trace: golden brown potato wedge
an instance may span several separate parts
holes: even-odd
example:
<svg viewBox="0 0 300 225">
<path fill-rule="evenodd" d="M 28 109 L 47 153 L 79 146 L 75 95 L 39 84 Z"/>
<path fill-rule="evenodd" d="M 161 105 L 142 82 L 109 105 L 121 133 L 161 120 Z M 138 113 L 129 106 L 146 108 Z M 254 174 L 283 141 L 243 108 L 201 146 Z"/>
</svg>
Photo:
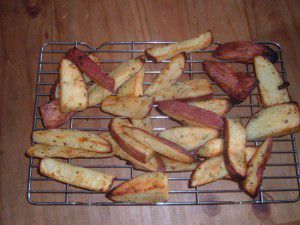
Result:
<svg viewBox="0 0 300 225">
<path fill-rule="evenodd" d="M 137 141 L 132 137 L 127 135 L 124 131 L 124 126 L 132 126 L 127 119 L 113 118 L 115 119 L 112 119 L 109 125 L 110 132 L 112 136 L 121 147 L 123 150 L 127 152 L 130 156 L 134 158 L 140 162 L 145 164 L 146 163 L 155 155 L 155 152 L 150 148 L 143 143 Z"/>
<path fill-rule="evenodd" d="M 185 149 L 174 143 L 170 141 L 154 135 L 154 134 L 148 132 L 139 128 L 124 126 L 123 128 L 125 134 L 148 147 L 152 149 L 156 152 L 173 159 L 182 162 L 190 163 L 195 162 L 195 158 Z"/>
<path fill-rule="evenodd" d="M 233 105 L 229 98 L 215 98 L 211 99 L 205 100 L 190 102 L 189 104 L 200 108 L 203 109 L 211 111 L 221 116 L 225 116 L 229 110 L 230 111 L 232 109 Z"/>
<path fill-rule="evenodd" d="M 258 147 L 254 146 L 247 146 L 245 150 L 246 154 L 246 159 L 248 164 L 250 160 L 256 151 L 257 151 Z"/>
<path fill-rule="evenodd" d="M 122 202 L 143 203 L 154 203 L 167 201 L 169 197 L 168 188 L 168 179 L 167 175 L 162 173 L 156 172 L 150 173 L 145 173 L 134 178 L 128 181 L 122 183 L 110 191 L 106 196 L 111 200 L 117 202 Z"/>
<path fill-rule="evenodd" d="M 102 101 L 101 109 L 105 112 L 115 115 L 122 116 L 130 118 L 138 119 L 142 119 L 146 117 L 150 112 L 152 108 L 153 101 L 152 97 L 138 97 L 116 96 L 109 96 Z"/>
<path fill-rule="evenodd" d="M 216 138 L 220 136 L 220 132 L 218 130 L 211 128 L 196 127 L 192 127 L 180 126 L 181 127 L 176 127 L 170 128 L 160 132 L 159 136 L 163 138 L 171 141 L 179 145 L 187 150 L 193 150 L 201 146 L 210 140 Z"/>
<path fill-rule="evenodd" d="M 269 138 L 261 145 L 252 157 L 249 163 L 248 164 L 247 172 L 247 176 L 245 180 L 243 180 L 241 184 L 246 193 L 253 197 L 255 197 L 262 182 L 263 174 L 263 172 L 268 161 L 271 155 L 272 145 L 272 138 Z"/>
<path fill-rule="evenodd" d="M 169 100 L 174 100 L 187 101 L 194 100 L 207 99 L 213 97 L 214 93 L 214 91 L 210 83 L 207 79 L 194 79 L 192 80 L 187 80 L 173 85 L 169 88 L 163 89 L 157 92 L 156 92 L 152 95 L 155 99 L 155 102 L 159 102 Z"/>
<path fill-rule="evenodd" d="M 105 158 L 113 156 L 113 152 L 107 153 L 101 153 L 93 151 L 86 150 L 60 146 L 54 146 L 42 144 L 35 144 L 29 148 L 26 153 L 28 157 L 43 158 L 67 158 L 65 159 L 72 158 Z"/>
<path fill-rule="evenodd" d="M 101 103 L 104 99 L 112 94 L 113 93 L 103 87 L 99 85 L 95 84 L 93 84 L 88 90 L 88 105 L 89 107 L 94 106 Z"/>
<path fill-rule="evenodd" d="M 180 122 L 186 125 L 202 127 L 218 129 L 218 130 L 222 130 L 224 125 L 222 117 L 210 111 L 202 109 L 199 108 L 188 104 L 188 103 L 177 101 L 164 101 L 159 103 L 158 102 L 158 106 L 161 111 L 167 115 Z"/>
<path fill-rule="evenodd" d="M 249 121 L 246 128 L 247 134 L 247 139 L 250 140 L 259 139 L 263 139 L 269 137 L 273 137 L 282 136 L 296 132 L 300 131 L 300 117 L 299 108 L 296 103 L 285 103 L 276 105 L 263 109 L 254 115 Z"/>
<path fill-rule="evenodd" d="M 145 94 L 150 96 L 157 92 L 161 91 L 161 90 L 170 88 L 173 84 L 174 85 L 179 78 L 182 73 L 184 69 L 185 61 L 185 56 L 182 54 L 180 54 L 171 59 L 171 60 L 161 71 L 159 75 L 153 80 L 150 86 L 146 89 Z"/>
<path fill-rule="evenodd" d="M 226 167 L 231 177 L 235 179 L 240 180 L 246 177 L 247 164 L 246 157 L 245 149 L 246 145 L 246 131 L 242 124 L 240 120 L 236 119 L 232 119 L 226 118 L 225 121 L 225 126 L 224 137 L 225 135 L 224 144 L 224 159 Z"/>
<path fill-rule="evenodd" d="M 67 147 L 92 151 L 102 153 L 108 153 L 113 152 L 110 143 L 105 140 L 106 139 L 101 138 L 97 135 L 89 132 L 83 131 L 63 129 L 50 129 L 47 130 L 34 131 L 32 137 L 33 141 L 40 144 L 47 144 L 47 145 Z"/>
<path fill-rule="evenodd" d="M 80 111 L 86 109 L 88 105 L 88 100 L 87 89 L 86 84 L 81 73 L 77 67 L 69 60 L 65 58 L 61 60 L 59 69 L 60 77 L 59 89 L 60 91 L 60 108 L 61 112 L 65 112 Z"/>
<path fill-rule="evenodd" d="M 45 158 L 40 161 L 39 171 L 43 175 L 64 183 L 70 184 L 77 187 L 89 190 L 105 192 L 108 192 L 113 182 L 116 177 L 112 175 L 103 173 L 93 170 L 76 166 L 71 165 L 60 161 L 49 158 Z"/>
<path fill-rule="evenodd" d="M 197 154 L 199 157 L 210 158 L 219 156 L 223 154 L 223 139 L 219 138 L 215 138 L 215 139 L 210 140 L 207 142 L 202 146 L 198 149 Z"/>
<path fill-rule="evenodd" d="M 261 56 L 259 56 L 254 58 L 254 64 L 256 76 L 259 82 L 258 87 L 259 87 L 260 99 L 264 107 L 266 107 L 278 104 L 290 102 L 291 100 L 289 96 L 288 92 L 284 84 L 286 84 L 285 83 L 282 77 L 270 61 Z"/>
<path fill-rule="evenodd" d="M 151 121 L 151 116 L 147 116 L 146 118 L 142 119 L 130 119 L 131 122 L 135 127 L 143 129 L 151 133 L 152 131 L 153 133 L 153 129 Z"/>
<path fill-rule="evenodd" d="M 174 160 L 167 157 L 161 155 L 158 157 L 160 157 L 162 161 L 165 166 L 165 171 L 168 172 L 182 172 L 191 171 L 195 169 L 199 163 L 193 162 L 195 163 L 186 163 Z"/>
<path fill-rule="evenodd" d="M 172 58 L 173 57 L 180 53 L 187 52 L 191 52 L 209 47 L 211 44 L 213 40 L 212 34 L 210 31 L 206 31 L 208 32 L 199 35 L 198 37 L 173 44 L 171 44 L 163 46 L 157 46 L 146 50 L 145 53 L 147 57 L 151 59 L 156 61 L 160 61 Z"/>
</svg>

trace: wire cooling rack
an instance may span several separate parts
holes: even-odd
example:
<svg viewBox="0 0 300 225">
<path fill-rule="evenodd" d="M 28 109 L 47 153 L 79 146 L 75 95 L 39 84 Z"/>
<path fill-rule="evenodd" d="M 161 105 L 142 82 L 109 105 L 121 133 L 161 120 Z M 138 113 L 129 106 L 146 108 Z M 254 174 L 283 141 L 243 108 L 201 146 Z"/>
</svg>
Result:
<svg viewBox="0 0 300 225">
<path fill-rule="evenodd" d="M 255 203 L 260 204 L 298 202 L 300 190 L 299 177 L 299 166 L 297 155 L 295 136 L 293 134 L 284 137 L 276 138 L 273 145 L 272 157 L 269 161 L 264 173 L 263 184 L 260 188 L 257 198 L 253 199 L 246 195 L 234 182 L 227 180 L 222 180 L 196 188 L 188 188 L 188 181 L 191 173 L 169 173 L 170 198 L 168 202 L 152 204 L 156 205 L 193 205 L 216 204 L 234 204 Z M 67 50 L 75 46 L 88 53 L 92 52 L 98 55 L 105 71 L 109 72 L 117 65 L 129 59 L 142 55 L 145 49 L 153 45 L 173 43 L 173 42 L 152 41 L 142 42 L 107 42 L 96 48 L 84 42 L 50 42 L 43 44 L 40 50 L 35 94 L 33 131 L 43 129 L 42 119 L 38 107 L 49 101 L 49 91 L 54 82 L 58 77 L 58 68 L 59 62 Z M 76 188 L 67 184 L 63 184 L 42 176 L 38 172 L 38 159 L 30 158 L 29 163 L 27 198 L 30 203 L 36 205 L 94 205 L 99 206 L 122 205 L 146 205 L 144 204 L 120 203 L 112 202 L 105 198 L 105 194 Z M 114 185 L 129 179 L 141 173 L 117 158 L 109 158 L 105 159 L 70 159 L 65 161 L 73 164 L 115 174 L 118 178 Z M 62 128 L 77 129 L 91 131 L 98 133 L 107 131 L 107 125 L 112 116 L 99 111 L 100 106 L 98 105 L 73 116 Z M 181 79 L 193 79 L 199 77 L 207 77 L 201 66 L 203 60 L 216 60 L 211 57 L 211 53 L 219 43 L 214 43 L 209 49 L 196 51 L 187 55 L 186 67 Z M 258 100 L 258 91 L 254 90 L 245 102 L 233 108 L 227 117 L 240 117 L 245 125 L 249 118 L 257 112 L 261 107 Z M 155 131 L 178 125 L 167 117 L 158 113 L 154 104 L 151 116 Z M 146 60 L 144 85 L 147 86 L 168 60 L 159 63 L 154 63 L 150 60 Z M 275 65 L 286 81 L 286 76 L 283 52 L 279 44 L 271 42 L 260 42 L 272 48 L 278 53 L 279 59 Z M 227 61 L 240 70 L 253 76 L 253 66 L 249 64 L 243 64 Z M 219 98 L 226 95 L 213 83 Z M 258 140 L 247 144 L 258 145 L 262 142 Z"/>
</svg>

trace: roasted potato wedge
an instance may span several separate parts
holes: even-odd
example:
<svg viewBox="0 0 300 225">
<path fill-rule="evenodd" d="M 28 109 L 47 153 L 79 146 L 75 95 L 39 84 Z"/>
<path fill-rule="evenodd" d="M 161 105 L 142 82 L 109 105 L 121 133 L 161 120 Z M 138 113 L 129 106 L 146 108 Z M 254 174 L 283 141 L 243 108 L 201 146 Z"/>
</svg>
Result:
<svg viewBox="0 0 300 225">
<path fill-rule="evenodd" d="M 260 99 L 264 107 L 266 107 L 274 105 L 283 103 L 287 103 L 291 101 L 287 90 L 286 87 L 281 87 L 285 83 L 282 77 L 270 61 L 261 56 L 259 56 L 254 58 L 254 64 L 256 76 L 259 82 L 258 87 L 259 87 Z"/>
<path fill-rule="evenodd" d="M 60 77 L 59 89 L 60 93 L 60 108 L 61 112 L 65 112 L 80 111 L 86 109 L 88 105 L 87 87 L 82 75 L 78 68 L 69 60 L 65 58 L 61 60 L 59 69 Z"/>
<path fill-rule="evenodd" d="M 154 203 L 167 201 L 169 197 L 168 188 L 168 178 L 165 174 L 157 172 L 150 173 L 145 173 L 134 178 L 128 181 L 122 183 L 113 189 L 107 194 L 107 198 L 113 201 L 118 202 L 146 203 Z"/>
<path fill-rule="evenodd" d="M 113 152 L 107 153 L 101 153 L 93 151 L 86 150 L 67 147 L 59 146 L 54 146 L 42 144 L 34 144 L 33 146 L 28 149 L 26 153 L 28 157 L 43 158 L 67 158 L 65 159 L 72 158 L 105 158 L 113 156 Z"/>
<path fill-rule="evenodd" d="M 109 96 L 102 101 L 101 109 L 105 112 L 115 115 L 122 116 L 130 118 L 138 119 L 142 119 L 146 117 L 150 112 L 152 108 L 153 101 L 153 97 L 139 97 L 113 96 Z"/>
<path fill-rule="evenodd" d="M 202 146 L 198 149 L 197 154 L 199 157 L 210 158 L 219 156 L 223 154 L 223 141 L 224 143 L 223 139 L 219 138 L 216 138 L 208 141 Z"/>
<path fill-rule="evenodd" d="M 42 144 L 74 148 L 92 151 L 100 153 L 108 153 L 113 152 L 110 143 L 105 140 L 106 139 L 101 138 L 95 134 L 89 132 L 83 131 L 72 130 L 64 129 L 50 129 L 47 130 L 34 131 L 32 137 L 33 141 L 37 143 Z"/>
<path fill-rule="evenodd" d="M 160 155 L 159 157 L 160 157 L 162 161 L 165 166 L 165 171 L 168 172 L 185 172 L 194 170 L 197 166 L 199 164 L 195 162 L 193 163 L 186 163 L 174 160 L 164 156 Z"/>
<path fill-rule="evenodd" d="M 102 69 L 102 64 L 101 66 L 100 61 L 98 57 L 95 53 L 91 53 L 87 55 L 89 56 L 88 57 L 94 62 Z M 82 73 L 84 79 L 86 83 L 88 83 L 92 81 L 90 77 L 89 77 L 83 73 L 83 75 Z"/>
<path fill-rule="evenodd" d="M 272 137 L 283 136 L 292 133 L 300 131 L 300 117 L 299 108 L 296 103 L 285 103 L 276 105 L 263 109 L 257 113 L 249 120 L 246 128 L 247 134 L 247 140 L 263 139 L 268 137 Z"/>
<path fill-rule="evenodd" d="M 209 47 L 212 44 L 213 40 L 212 34 L 210 31 L 206 31 L 208 32 L 199 35 L 198 37 L 173 44 L 171 44 L 163 46 L 157 46 L 146 50 L 145 53 L 147 57 L 155 61 L 160 61 L 172 58 L 173 57 L 180 53 L 187 52 L 191 52 Z"/>
<path fill-rule="evenodd" d="M 146 118 L 142 119 L 130 119 L 131 122 L 135 127 L 143 129 L 151 133 L 152 131 L 153 133 L 153 129 L 151 121 L 151 116 L 147 116 Z"/>
<path fill-rule="evenodd" d="M 69 49 L 66 53 L 66 58 L 72 62 L 77 66 L 80 71 L 89 77 L 96 83 L 101 86 L 110 91 L 114 91 L 115 85 L 115 80 L 110 76 L 103 71 L 101 67 L 100 67 L 83 52 L 77 48 L 75 47 L 71 49 Z"/>
<path fill-rule="evenodd" d="M 199 108 L 180 101 L 164 101 L 159 103 L 158 102 L 158 106 L 161 111 L 167 115 L 180 122 L 187 125 L 202 127 L 218 129 L 218 130 L 222 130 L 224 125 L 222 117 L 210 111 L 202 109 Z"/>
<path fill-rule="evenodd" d="M 50 129 L 52 128 L 56 128 L 62 125 L 68 121 L 75 113 L 76 112 L 71 112 L 65 113 L 61 112 L 60 109 L 59 99 L 56 99 L 51 102 L 40 106 L 40 110 L 43 121 L 44 124 L 46 128 Z"/>
<path fill-rule="evenodd" d="M 225 121 L 225 128 L 224 137 L 225 135 L 224 144 L 224 159 L 226 167 L 231 177 L 235 179 L 240 180 L 244 179 L 246 176 L 247 165 L 245 149 L 246 145 L 246 131 L 242 124 L 240 120 L 236 119 L 232 119 L 226 118 Z"/>
<path fill-rule="evenodd" d="M 173 85 L 169 88 L 163 89 L 157 92 L 152 95 L 155 99 L 155 102 L 159 102 L 169 100 L 174 100 L 187 101 L 204 99 L 208 99 L 214 96 L 214 90 L 212 87 L 210 83 L 207 79 L 194 79 L 192 80 L 187 80 Z"/>
<path fill-rule="evenodd" d="M 248 194 L 253 197 L 255 197 L 262 182 L 263 174 L 263 172 L 268 161 L 271 155 L 272 145 L 272 138 L 269 138 L 262 144 L 254 154 L 248 164 L 247 172 L 247 176 L 245 180 L 242 181 L 241 185 L 247 194 Z"/>
<path fill-rule="evenodd" d="M 165 66 L 161 71 L 159 75 L 153 80 L 150 86 L 146 89 L 145 94 L 150 96 L 157 92 L 161 91 L 161 90 L 170 88 L 173 84 L 174 85 L 181 75 L 184 69 L 185 63 L 185 58 L 184 54 L 180 54 L 171 59 L 171 61 L 167 64 Z"/>
<path fill-rule="evenodd" d="M 230 111 L 232 109 L 233 105 L 229 98 L 215 98 L 211 99 L 205 100 L 190 102 L 189 104 L 200 108 L 203 109 L 211 111 L 221 116 L 225 116 L 229 110 Z"/>
<path fill-rule="evenodd" d="M 248 75 L 242 72 L 235 71 L 230 65 L 221 62 L 205 61 L 203 64 L 203 68 L 207 73 L 208 76 L 226 93 L 237 103 L 243 102 L 257 85 L 258 82 L 256 78 Z"/>
<path fill-rule="evenodd" d="M 102 192 L 108 192 L 115 178 L 115 176 L 108 174 L 103 173 L 93 170 L 76 166 L 71 165 L 60 161 L 49 158 L 46 158 L 41 160 L 39 167 L 39 170 L 42 175 L 49 177 L 61 182 L 73 185 L 74 186 L 85 189 L 90 190 Z"/>
<path fill-rule="evenodd" d="M 181 126 L 179 127 L 175 127 L 164 130 L 159 133 L 159 136 L 163 138 L 173 142 L 179 145 L 187 150 L 193 150 L 201 146 L 210 140 L 216 138 L 220 136 L 220 132 L 217 130 L 212 128 L 192 127 Z"/>
<path fill-rule="evenodd" d="M 195 158 L 186 150 L 178 145 L 170 141 L 157 136 L 142 129 L 134 127 L 124 126 L 123 129 L 124 129 L 124 133 L 131 137 L 137 141 L 152 149 L 156 152 L 172 159 L 183 162 L 190 163 L 195 162 Z"/>
<path fill-rule="evenodd" d="M 260 44 L 256 44 L 251 42 L 243 41 L 233 41 L 235 42 L 230 42 L 222 44 L 219 45 L 215 50 L 213 54 L 214 57 L 219 59 L 228 60 L 233 60 L 238 62 L 247 63 L 253 63 L 255 57 L 258 56 L 262 56 L 274 63 L 278 60 L 278 56 L 276 52 L 274 50 L 267 46 Z"/>
<path fill-rule="evenodd" d="M 88 105 L 89 107 L 94 106 L 101 103 L 104 99 L 112 94 L 113 93 L 103 87 L 96 84 L 93 84 L 88 90 Z"/>
<path fill-rule="evenodd" d="M 246 159 L 248 164 L 249 162 L 256 151 L 257 151 L 258 147 L 254 146 L 247 146 L 245 150 L 246 154 Z"/>
<path fill-rule="evenodd" d="M 50 101 L 54 101 L 54 100 L 59 98 L 60 96 L 59 83 L 59 79 L 60 78 L 56 79 L 50 90 Z"/>
</svg>

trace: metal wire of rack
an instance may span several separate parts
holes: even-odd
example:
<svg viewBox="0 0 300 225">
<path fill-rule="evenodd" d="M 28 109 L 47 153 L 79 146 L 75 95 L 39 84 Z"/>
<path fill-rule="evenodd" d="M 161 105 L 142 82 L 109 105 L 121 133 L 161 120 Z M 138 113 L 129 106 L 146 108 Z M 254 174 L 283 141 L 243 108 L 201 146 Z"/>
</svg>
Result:
<svg viewBox="0 0 300 225">
<path fill-rule="evenodd" d="M 244 204 L 288 203 L 300 201 L 300 173 L 297 155 L 295 135 L 291 134 L 285 137 L 275 138 L 272 153 L 272 157 L 267 166 L 263 180 L 263 184 L 260 188 L 258 197 L 253 199 L 242 192 L 236 183 L 226 180 L 218 181 L 201 187 L 193 188 L 188 188 L 187 184 L 191 173 L 169 173 L 170 198 L 168 202 L 151 204 L 115 203 L 105 198 L 105 193 L 94 192 L 75 188 L 67 184 L 62 184 L 51 179 L 38 175 L 38 160 L 33 158 L 29 159 L 27 190 L 27 201 L 34 205 L 72 205 L 105 206 L 121 205 L 125 206 L 140 205 L 203 205 L 226 204 Z M 58 76 L 58 69 L 59 61 L 68 49 L 75 46 L 86 52 L 91 52 L 99 54 L 101 63 L 104 69 L 108 72 L 119 63 L 142 54 L 146 48 L 152 45 L 174 43 L 161 41 L 132 41 L 128 42 L 107 42 L 98 47 L 94 47 L 84 42 L 48 42 L 42 45 L 39 53 L 37 79 L 35 90 L 33 131 L 43 129 L 42 120 L 38 107 L 49 100 L 49 90 Z M 140 173 L 131 166 L 118 159 L 67 159 L 68 163 L 111 173 L 118 177 L 117 182 L 128 180 Z M 98 104 L 87 112 L 75 114 L 63 128 L 75 129 L 99 132 L 107 131 L 107 122 L 113 116 L 105 114 L 99 110 L 100 106 Z M 206 76 L 201 65 L 204 60 L 209 58 L 214 48 L 220 43 L 214 43 L 212 49 L 196 51 L 187 55 L 186 68 L 183 77 L 187 79 Z M 245 102 L 239 105 L 235 106 L 236 114 L 229 114 L 228 117 L 238 117 L 246 121 L 258 111 L 261 107 L 257 98 L 259 93 L 255 89 Z M 271 42 L 259 42 L 274 49 L 279 54 L 279 61 L 275 64 L 285 80 L 287 80 L 282 48 L 279 44 Z M 157 64 L 150 60 L 146 60 L 145 79 L 144 85 L 149 85 L 154 76 L 160 72 Z M 167 116 L 155 113 L 150 116 L 154 124 L 154 131 L 160 131 L 168 127 Z M 248 74 L 253 75 L 253 66 L 249 64 L 241 64 L 230 61 L 225 61 L 234 65 Z M 262 141 L 258 140 L 248 143 L 258 146 Z M 226 96 L 220 89 L 216 95 L 221 97 Z M 165 60 L 161 64 L 169 61 Z"/>
</svg>

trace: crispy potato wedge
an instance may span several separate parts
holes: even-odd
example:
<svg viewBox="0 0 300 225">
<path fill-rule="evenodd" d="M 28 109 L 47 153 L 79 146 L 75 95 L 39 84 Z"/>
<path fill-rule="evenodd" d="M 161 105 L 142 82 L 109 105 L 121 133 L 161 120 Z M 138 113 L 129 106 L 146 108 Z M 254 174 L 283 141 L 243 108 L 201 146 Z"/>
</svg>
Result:
<svg viewBox="0 0 300 225">
<path fill-rule="evenodd" d="M 59 99 L 56 99 L 51 102 L 40 106 L 40 110 L 43 121 L 45 127 L 49 129 L 54 128 L 56 128 L 62 125 L 68 121 L 75 113 L 76 112 L 71 112 L 65 113 L 61 112 L 60 109 Z"/>
<path fill-rule="evenodd" d="M 256 44 L 251 42 L 243 41 L 237 41 L 233 42 L 230 42 L 222 44 L 219 45 L 215 50 L 213 54 L 214 57 L 219 59 L 228 60 L 233 60 L 238 62 L 247 63 L 253 63 L 254 58 L 257 56 L 262 56 L 274 63 L 278 60 L 278 56 L 276 52 L 274 50 L 267 46 L 260 44 Z"/>
<path fill-rule="evenodd" d="M 186 163 L 174 160 L 164 156 L 160 155 L 159 157 L 160 157 L 165 166 L 165 171 L 168 172 L 184 172 L 191 171 L 195 169 L 199 163 L 193 162 L 195 163 Z"/>
<path fill-rule="evenodd" d="M 39 170 L 42 175 L 49 177 L 61 182 L 73 185 L 74 186 L 85 189 L 90 190 L 102 192 L 108 192 L 113 182 L 116 177 L 112 175 L 103 173 L 93 170 L 76 166 L 71 165 L 51 158 L 45 158 L 40 161 Z"/>
<path fill-rule="evenodd" d="M 107 153 L 101 153 L 93 151 L 86 150 L 60 146 L 54 146 L 42 144 L 35 144 L 29 148 L 26 153 L 28 157 L 43 158 L 67 158 L 65 159 L 72 158 L 105 158 L 113 156 L 113 152 Z"/>
<path fill-rule="evenodd" d="M 225 135 L 224 144 L 224 150 L 223 154 L 226 167 L 231 177 L 238 180 L 244 179 L 246 177 L 247 165 L 245 149 L 246 145 L 246 131 L 242 124 L 240 120 L 236 119 L 232 119 L 226 118 L 225 121 L 225 128 L 224 137 Z"/>
<path fill-rule="evenodd" d="M 142 69 L 144 65 L 144 60 L 140 58 L 134 58 L 136 59 L 131 59 L 119 65 L 115 68 L 113 70 L 110 74 L 110 76 L 114 79 L 115 83 L 115 86 L 114 91 L 118 90 L 118 88 L 122 85 L 134 75 Z"/>
<path fill-rule="evenodd" d="M 155 155 L 155 152 L 150 148 L 143 143 L 141 143 L 137 141 L 132 137 L 128 136 L 124 131 L 124 126 L 132 126 L 132 124 L 130 124 L 128 120 L 125 119 L 115 118 L 113 119 L 112 119 L 109 125 L 109 129 L 112 136 L 124 151 L 132 157 L 138 161 L 145 164 L 146 163 Z"/>
<path fill-rule="evenodd" d="M 254 146 L 247 146 L 245 150 L 246 154 L 246 159 L 248 164 L 249 162 L 256 151 L 257 151 L 258 147 Z"/>
<path fill-rule="evenodd" d="M 219 156 L 223 154 L 223 141 L 224 143 L 223 139 L 219 138 L 216 138 L 208 141 L 202 146 L 198 149 L 197 154 L 199 157 L 210 158 Z"/>
<path fill-rule="evenodd" d="M 122 116 L 130 118 L 138 119 L 142 119 L 146 117 L 150 112 L 152 108 L 153 101 L 153 97 L 136 97 L 116 96 L 109 96 L 102 101 L 102 103 L 101 107 L 103 111 L 114 115 Z"/>
<path fill-rule="evenodd" d="M 211 111 L 221 116 L 225 116 L 229 110 L 230 111 L 232 109 L 233 105 L 229 98 L 215 98 L 211 99 L 205 100 L 190 102 L 189 104 L 200 108 L 203 109 Z"/>
<path fill-rule="evenodd" d="M 204 71 L 205 70 L 208 76 L 226 93 L 237 103 L 243 102 L 257 85 L 258 83 L 257 79 L 242 72 L 235 71 L 230 65 L 220 62 L 206 61 L 202 63 Z"/>
<path fill-rule="evenodd" d="M 188 104 L 188 103 L 177 101 L 165 101 L 158 103 L 158 106 L 161 111 L 167 115 L 180 122 L 186 125 L 196 126 L 201 127 L 212 128 L 220 130 L 222 130 L 224 125 L 222 117 L 210 111 L 202 109 L 199 108 Z"/>
<path fill-rule="evenodd" d="M 142 119 L 130 119 L 131 122 L 135 127 L 143 129 L 151 133 L 152 131 L 153 133 L 153 129 L 151 121 L 151 116 L 147 116 L 146 118 Z"/>
<path fill-rule="evenodd" d="M 207 99 L 213 97 L 214 93 L 214 89 L 212 87 L 210 83 L 207 79 L 194 79 L 192 80 L 187 80 L 173 85 L 169 88 L 163 89 L 157 92 L 152 95 L 155 99 L 155 102 L 159 102 L 168 100 L 172 100 L 189 101 L 194 100 Z"/>
<path fill-rule="evenodd" d="M 59 69 L 60 77 L 59 89 L 60 93 L 60 111 L 65 112 L 80 111 L 86 109 L 88 105 L 88 100 L 86 84 L 79 69 L 69 60 L 65 58 L 61 60 Z"/>
<path fill-rule="evenodd" d="M 180 53 L 187 52 L 192 52 L 197 50 L 204 49 L 208 47 L 212 44 L 213 40 L 212 34 L 210 31 L 206 31 L 208 32 L 199 35 L 198 37 L 173 44 L 171 44 L 163 46 L 157 46 L 146 50 L 145 53 L 147 57 L 155 61 L 160 61 L 172 58 L 173 57 Z"/>
<path fill-rule="evenodd" d="M 195 158 L 186 150 L 178 145 L 170 141 L 157 136 L 142 129 L 134 127 L 124 126 L 123 128 L 125 134 L 148 147 L 152 149 L 156 152 L 173 159 L 182 162 L 190 163 L 195 162 Z"/>
<path fill-rule="evenodd" d="M 248 194 L 253 197 L 254 197 L 258 194 L 258 190 L 262 182 L 263 174 L 263 172 L 268 161 L 271 155 L 272 145 L 272 138 L 269 138 L 262 144 L 254 154 L 248 164 L 247 172 L 247 176 L 245 180 L 242 181 L 241 185 L 247 194 Z"/>
<path fill-rule="evenodd" d="M 67 147 L 92 151 L 100 153 L 108 153 L 113 152 L 110 143 L 105 140 L 106 139 L 101 138 L 95 134 L 89 132 L 83 131 L 72 130 L 64 129 L 50 129 L 47 130 L 34 131 L 32 137 L 33 141 L 40 144 L 45 144 L 50 145 Z"/>
<path fill-rule="evenodd" d="M 143 96 L 143 89 L 144 71 L 144 66 L 142 66 L 142 68 L 128 80 L 119 88 L 117 92 L 117 96 L 127 96 L 136 97 Z"/>
<path fill-rule="evenodd" d="M 83 52 L 75 47 L 71 49 L 69 49 L 66 53 L 66 58 L 72 62 L 77 66 L 80 71 L 89 77 L 96 83 L 101 86 L 110 91 L 114 91 L 115 85 L 115 80 L 110 76 L 103 71 L 101 67 L 100 67 L 91 59 Z"/>
<path fill-rule="evenodd" d="M 167 175 L 162 173 L 156 172 L 150 173 L 145 173 L 134 178 L 128 181 L 122 183 L 113 189 L 107 194 L 107 198 L 113 201 L 118 202 L 146 203 L 154 203 L 167 201 L 169 197 L 168 188 L 168 179 Z"/>
<path fill-rule="evenodd" d="M 260 99 L 265 108 L 266 107 L 274 105 L 283 103 L 287 103 L 291 101 L 290 97 L 286 88 L 287 87 L 281 87 L 285 83 L 282 77 L 270 61 L 261 56 L 259 56 L 254 58 L 254 64 L 256 76 L 259 82 L 258 87 L 259 87 Z"/>
<path fill-rule="evenodd" d="M 187 150 L 193 150 L 201 146 L 210 140 L 216 138 L 220 136 L 220 132 L 217 130 L 212 128 L 194 127 L 189 127 L 181 126 L 179 127 L 175 127 L 164 130 L 159 133 L 159 136 L 163 138 L 173 142 L 179 145 Z"/>
<path fill-rule="evenodd" d="M 184 69 L 185 63 L 185 58 L 184 54 L 180 54 L 171 59 L 172 60 L 168 63 L 167 63 L 161 71 L 152 82 L 150 86 L 146 89 L 145 94 L 150 96 L 157 92 L 161 91 L 161 90 L 170 88 L 173 84 L 174 85 L 181 75 Z"/>
<path fill-rule="evenodd" d="M 299 108 L 296 103 L 285 103 L 276 105 L 263 109 L 257 113 L 249 120 L 246 128 L 247 134 L 247 140 L 263 139 L 269 137 L 273 137 L 282 136 L 296 132 L 300 131 L 300 117 Z"/>
<path fill-rule="evenodd" d="M 112 94 L 113 93 L 103 87 L 96 84 L 93 84 L 88 90 L 88 105 L 89 107 L 94 106 L 101 103 L 104 99 Z"/>
</svg>

